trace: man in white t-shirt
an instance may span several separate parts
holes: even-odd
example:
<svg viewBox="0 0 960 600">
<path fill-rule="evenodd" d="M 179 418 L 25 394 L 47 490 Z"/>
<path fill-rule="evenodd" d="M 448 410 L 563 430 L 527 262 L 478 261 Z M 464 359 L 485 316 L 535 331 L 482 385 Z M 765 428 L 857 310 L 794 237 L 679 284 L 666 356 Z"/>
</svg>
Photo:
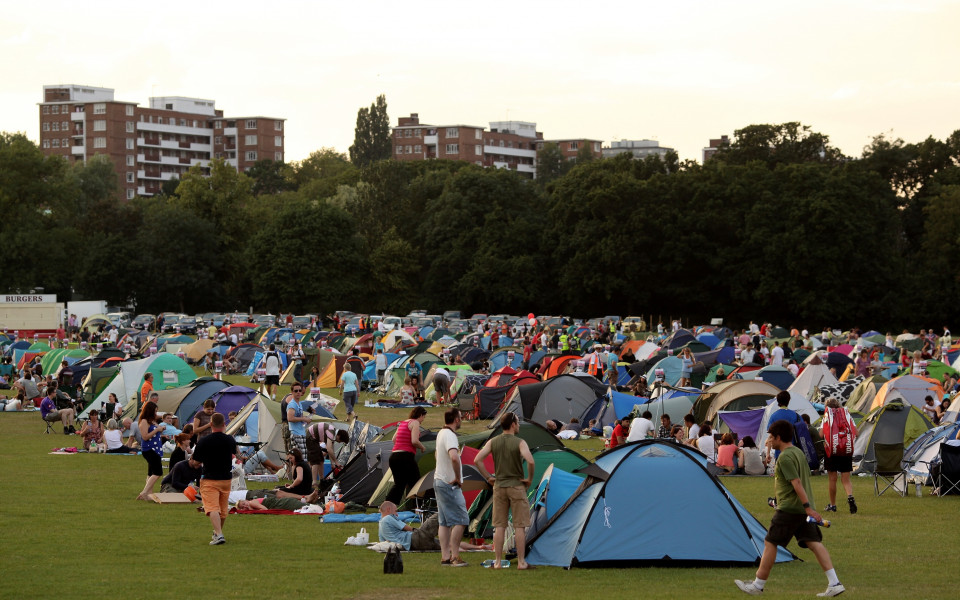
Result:
<svg viewBox="0 0 960 600">
<path fill-rule="evenodd" d="M 269 351 L 265 353 L 261 361 L 262 368 L 264 368 L 266 377 L 265 382 L 267 394 L 270 398 L 275 400 L 275 394 L 280 378 L 282 363 L 278 352 L 276 351 L 275 344 L 271 343 L 269 347 Z"/>
<path fill-rule="evenodd" d="M 118 330 L 116 327 L 112 327 L 108 333 L 108 340 L 111 345 L 115 347 L 117 343 L 118 337 Z"/>
<path fill-rule="evenodd" d="M 790 360 L 786 366 L 790 373 L 796 378 L 799 374 L 799 369 L 794 360 Z"/>
<path fill-rule="evenodd" d="M 741 360 L 742 364 L 747 365 L 753 362 L 755 355 L 755 351 L 751 343 L 741 350 Z"/>
<path fill-rule="evenodd" d="M 656 428 L 652 420 L 652 413 L 649 411 L 645 411 L 640 418 L 635 419 L 632 421 L 629 434 L 627 438 L 627 442 L 642 440 L 655 435 Z"/>
<path fill-rule="evenodd" d="M 774 346 L 770 353 L 770 365 L 781 366 L 783 365 L 784 352 L 779 342 L 774 342 Z"/>
<path fill-rule="evenodd" d="M 462 490 L 462 469 L 456 432 L 462 423 L 459 408 L 449 408 L 444 415 L 445 426 L 436 437 L 436 465 L 434 479 L 434 489 L 437 503 L 439 528 L 438 532 L 441 548 L 441 565 L 456 566 L 468 566 L 459 556 L 459 546 L 465 527 L 470 523 Z"/>
</svg>

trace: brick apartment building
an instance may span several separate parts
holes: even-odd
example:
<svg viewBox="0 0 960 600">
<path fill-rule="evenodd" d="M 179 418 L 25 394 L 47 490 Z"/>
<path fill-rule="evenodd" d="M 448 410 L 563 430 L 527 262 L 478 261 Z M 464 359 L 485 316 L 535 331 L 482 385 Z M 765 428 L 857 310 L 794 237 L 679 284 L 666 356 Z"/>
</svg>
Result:
<svg viewBox="0 0 960 600">
<path fill-rule="evenodd" d="M 429 159 L 452 160 L 462 160 L 486 167 L 505 168 L 536 177 L 536 153 L 547 142 L 536 128 L 536 123 L 520 121 L 489 122 L 489 129 L 480 126 L 459 124 L 441 125 L 421 124 L 417 113 L 413 113 L 408 117 L 401 117 L 392 131 L 392 156 L 398 160 L 424 160 Z M 583 139 L 579 140 L 558 140 L 553 142 L 558 144 L 565 157 L 575 158 L 580 144 L 590 144 L 595 156 L 600 156 L 600 141 Z"/>
<path fill-rule="evenodd" d="M 662 157 L 675 149 L 661 146 L 657 140 L 626 140 L 612 141 L 609 147 L 603 148 L 602 153 L 603 157 L 608 158 L 629 152 L 633 154 L 633 158 L 638 159 L 642 159 L 648 156 L 657 155 Z"/>
<path fill-rule="evenodd" d="M 585 145 L 589 147 L 592 155 L 597 158 L 602 157 L 602 141 L 584 138 L 581 139 L 545 140 L 537 143 L 537 151 L 541 150 L 546 143 L 551 143 L 556 144 L 566 160 L 571 160 L 576 159 L 581 148 Z"/>
<path fill-rule="evenodd" d="M 283 161 L 284 135 L 284 119 L 264 117 L 223 118 L 223 110 L 216 109 L 214 100 L 174 96 L 149 98 L 149 107 L 141 107 L 137 103 L 114 100 L 114 89 L 68 84 L 44 86 L 44 98 L 40 105 L 40 144 L 44 154 L 61 156 L 70 162 L 83 162 L 98 154 L 107 155 L 115 166 L 122 195 L 127 199 L 158 194 L 164 182 L 181 176 L 193 165 L 208 166 L 212 158 L 221 158 L 241 171 L 248 170 L 256 161 L 264 159 Z"/>
<path fill-rule="evenodd" d="M 723 135 L 718 139 L 711 139 L 708 146 L 702 149 L 702 163 L 704 163 L 711 158 L 722 148 L 728 147 L 730 143 L 729 137 L 727 135 Z"/>
</svg>

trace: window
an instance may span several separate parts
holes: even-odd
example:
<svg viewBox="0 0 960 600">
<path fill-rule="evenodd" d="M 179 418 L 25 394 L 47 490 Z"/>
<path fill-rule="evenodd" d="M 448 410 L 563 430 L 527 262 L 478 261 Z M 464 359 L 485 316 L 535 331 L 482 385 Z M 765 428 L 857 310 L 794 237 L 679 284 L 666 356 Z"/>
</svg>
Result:
<svg viewBox="0 0 960 600">
<path fill-rule="evenodd" d="M 106 114 L 106 103 L 94 103 L 94 109 L 93 113 L 96 115 Z"/>
<path fill-rule="evenodd" d="M 282 136 L 275 136 L 274 141 L 274 145 L 277 147 L 282 147 L 283 145 L 283 140 Z"/>
<path fill-rule="evenodd" d="M 413 150 L 412 146 L 411 145 L 407 145 L 406 147 L 405 145 L 405 153 L 407 154 L 411 154 Z"/>
<path fill-rule="evenodd" d="M 513 146 L 513 142 L 511 141 L 507 141 L 507 146 L 508 148 L 512 148 Z"/>
<path fill-rule="evenodd" d="M 420 145 L 415 145 L 414 148 L 414 153 L 418 154 L 422 154 L 422 146 Z"/>
<path fill-rule="evenodd" d="M 134 133 L 135 131 L 135 123 L 132 121 L 127 121 L 126 124 L 126 132 L 129 133 Z"/>
<path fill-rule="evenodd" d="M 45 104 L 42 108 L 42 114 L 49 114 L 50 112 L 50 107 L 46 105 Z"/>
<path fill-rule="evenodd" d="M 186 119 L 181 118 L 180 120 L 179 118 L 179 126 L 184 127 L 188 126 L 187 125 Z"/>
<path fill-rule="evenodd" d="M 282 131 L 283 129 L 283 122 L 280 120 L 276 120 L 274 123 L 274 127 L 276 131 Z"/>
<path fill-rule="evenodd" d="M 403 146 L 399 145 L 397 145 L 396 148 L 396 154 L 400 155 L 401 154 L 403 153 Z"/>
<path fill-rule="evenodd" d="M 413 133 L 413 131 L 409 129 L 408 129 L 406 130 L 405 131 L 404 136 L 410 138 L 408 137 L 412 137 Z"/>
<path fill-rule="evenodd" d="M 215 136 L 215 144 L 221 144 L 222 142 L 222 136 Z"/>
<path fill-rule="evenodd" d="M 125 115 L 128 116 L 134 116 L 134 106 L 132 105 L 126 105 L 125 108 Z"/>
<path fill-rule="evenodd" d="M 46 132 L 49 131 L 50 131 L 50 124 L 46 122 L 45 121 L 42 125 L 42 131 Z"/>
<path fill-rule="evenodd" d="M 59 114 L 60 110 L 60 107 L 57 105 L 55 105 L 51 107 L 51 114 Z"/>
<path fill-rule="evenodd" d="M 247 151 L 245 155 L 247 161 L 254 161 L 258 160 L 257 157 L 257 152 L 255 151 Z"/>
<path fill-rule="evenodd" d="M 57 148 L 61 147 L 60 146 L 60 140 L 58 139 L 54 139 L 51 141 L 52 147 Z"/>
<path fill-rule="evenodd" d="M 478 166 L 483 166 L 483 165 L 482 161 L 479 160 L 474 163 Z"/>
<path fill-rule="evenodd" d="M 60 131 L 60 126 L 59 122 L 53 122 L 51 128 L 52 131 L 56 132 Z"/>
<path fill-rule="evenodd" d="M 193 120 L 192 123 L 192 127 L 197 128 L 198 126 L 198 122 L 197 120 Z"/>
<path fill-rule="evenodd" d="M 133 172 L 126 172 L 126 182 L 129 183 L 135 183 L 135 176 Z"/>
<path fill-rule="evenodd" d="M 245 138 L 245 145 L 256 145 L 257 143 L 257 136 L 255 135 L 246 135 Z"/>
<path fill-rule="evenodd" d="M 169 125 L 174 126 L 176 125 L 176 120 L 174 117 L 170 117 L 168 121 Z"/>
<path fill-rule="evenodd" d="M 421 137 L 422 135 L 422 131 L 420 128 L 416 128 L 418 129 L 415 129 L 414 136 L 417 137 Z"/>
<path fill-rule="evenodd" d="M 127 155 L 126 158 L 126 165 L 130 167 L 135 166 L 135 157 L 132 155 Z"/>
<path fill-rule="evenodd" d="M 45 148 L 50 148 L 50 144 L 51 146 L 50 140 L 46 140 L 46 139 L 42 141 L 42 147 Z"/>
<path fill-rule="evenodd" d="M 126 149 L 129 150 L 133 150 L 134 148 L 134 140 L 132 139 L 126 139 Z"/>
<path fill-rule="evenodd" d="M 222 129 L 223 124 L 222 121 L 216 121 L 215 124 L 214 128 L 220 130 L 218 129 Z"/>
<path fill-rule="evenodd" d="M 475 155 L 480 156 L 482 155 L 482 149 L 481 145 L 475 145 Z"/>
<path fill-rule="evenodd" d="M 63 138 L 62 141 L 62 147 L 66 148 L 69 147 L 69 139 L 67 138 Z"/>
<path fill-rule="evenodd" d="M 459 149 L 458 144 L 446 144 L 445 149 L 445 153 L 448 154 L 457 154 L 459 153 Z"/>
<path fill-rule="evenodd" d="M 450 127 L 446 128 L 446 137 L 449 138 L 455 138 L 459 137 L 459 132 L 457 127 Z"/>
<path fill-rule="evenodd" d="M 106 148 L 106 138 L 104 137 L 98 137 L 94 138 L 94 148 Z"/>
<path fill-rule="evenodd" d="M 500 140 L 499 143 L 499 147 L 501 147 L 501 148 L 505 146 L 505 144 L 503 140 Z"/>
<path fill-rule="evenodd" d="M 275 152 L 275 161 L 278 162 L 282 162 L 283 160 L 283 153 L 281 152 Z"/>
<path fill-rule="evenodd" d="M 475 139 L 479 140 L 482 139 L 482 132 L 480 129 L 476 129 L 475 132 Z"/>
<path fill-rule="evenodd" d="M 577 150 L 578 148 L 578 142 L 574 141 L 569 143 L 569 149 L 572 150 Z"/>
<path fill-rule="evenodd" d="M 215 158 L 223 158 L 223 156 L 224 156 L 222 152 L 218 152 L 215 154 Z"/>
<path fill-rule="evenodd" d="M 93 124 L 94 125 L 93 130 L 96 131 L 106 131 L 106 120 L 95 120 Z"/>
<path fill-rule="evenodd" d="M 395 137 L 399 138 L 403 137 L 403 130 L 397 129 L 395 131 Z"/>
<path fill-rule="evenodd" d="M 128 200 L 132 200 L 135 196 L 135 190 L 131 189 L 127 189 L 126 191 L 126 195 Z"/>
<path fill-rule="evenodd" d="M 257 121 L 255 120 L 246 120 L 245 124 L 245 128 L 248 129 L 256 129 L 257 125 Z"/>
</svg>

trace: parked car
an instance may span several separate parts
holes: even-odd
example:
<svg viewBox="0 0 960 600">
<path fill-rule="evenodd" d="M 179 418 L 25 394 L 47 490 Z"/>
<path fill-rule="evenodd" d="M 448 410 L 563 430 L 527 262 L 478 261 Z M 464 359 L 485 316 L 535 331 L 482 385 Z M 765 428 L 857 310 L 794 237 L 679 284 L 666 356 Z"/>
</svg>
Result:
<svg viewBox="0 0 960 600">
<path fill-rule="evenodd" d="M 302 329 L 308 329 L 312 326 L 313 318 L 309 315 L 300 315 L 298 316 L 294 316 L 292 322 L 293 329 L 297 330 Z"/>
<path fill-rule="evenodd" d="M 358 334 L 361 329 L 360 320 L 366 318 L 366 315 L 358 315 L 349 319 L 348 323 L 344 329 L 344 333 L 352 335 Z"/>
<path fill-rule="evenodd" d="M 458 320 L 462 318 L 461 311 L 449 310 L 451 311 L 445 311 L 442 316 L 443 320 L 450 321 L 457 319 Z"/>
<path fill-rule="evenodd" d="M 128 312 L 113 312 L 106 315 L 109 321 L 117 328 L 126 328 L 130 327 L 132 319 L 132 315 Z"/>
<path fill-rule="evenodd" d="M 155 328 L 156 317 L 151 314 L 144 313 L 136 316 L 131 323 L 131 326 L 135 329 L 140 330 L 151 331 Z"/>
<path fill-rule="evenodd" d="M 647 330 L 647 325 L 643 317 L 635 316 L 628 316 L 623 320 L 623 324 L 628 330 L 645 331 Z"/>
<path fill-rule="evenodd" d="M 277 325 L 277 320 L 275 316 L 268 314 L 260 314 L 256 315 L 253 315 L 251 322 L 261 326 L 265 326 L 272 327 Z"/>
</svg>

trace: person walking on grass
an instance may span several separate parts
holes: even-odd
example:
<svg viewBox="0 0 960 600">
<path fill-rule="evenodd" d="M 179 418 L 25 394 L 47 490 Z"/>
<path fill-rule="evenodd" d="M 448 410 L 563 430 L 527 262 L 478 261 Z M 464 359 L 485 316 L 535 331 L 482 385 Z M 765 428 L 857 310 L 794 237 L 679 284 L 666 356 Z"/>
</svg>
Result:
<svg viewBox="0 0 960 600">
<path fill-rule="evenodd" d="M 221 413 L 215 413 L 212 418 L 212 433 L 199 441 L 189 464 L 195 469 L 202 468 L 202 478 L 200 484 L 200 492 L 203 502 L 203 510 L 210 519 L 213 529 L 213 535 L 209 545 L 220 545 L 225 543 L 222 529 L 229 509 L 228 504 L 231 485 L 232 458 L 237 454 L 237 444 L 233 437 L 225 433 L 225 419 Z"/>
<path fill-rule="evenodd" d="M 487 442 L 475 458 L 474 465 L 489 484 L 493 486 L 493 508 L 492 523 L 495 529 L 494 540 L 495 561 L 492 568 L 501 568 L 504 548 L 505 531 L 508 524 L 508 513 L 512 513 L 518 561 L 517 566 L 518 570 L 534 569 L 525 561 L 525 547 L 526 543 L 525 530 L 530 524 L 530 510 L 527 493 L 535 471 L 534 459 L 526 442 L 517 436 L 519 429 L 519 420 L 515 413 L 506 413 L 501 420 L 502 434 Z M 493 455 L 495 472 L 492 476 L 485 468 L 483 461 L 489 454 Z M 524 478 L 523 463 L 524 459 L 527 463 L 528 474 Z"/>
<path fill-rule="evenodd" d="M 776 501 L 776 510 L 764 542 L 764 548 L 755 581 L 734 580 L 739 589 L 750 595 L 761 595 L 776 559 L 778 546 L 786 547 L 792 538 L 796 538 L 799 546 L 811 550 L 828 578 L 828 588 L 817 597 L 834 597 L 846 591 L 838 578 L 829 553 L 822 543 L 822 534 L 816 523 L 809 522 L 806 518 L 811 517 L 818 522 L 823 520 L 820 514 L 816 511 L 810 483 L 810 469 L 803 452 L 792 444 L 794 437 L 794 428 L 788 421 L 778 420 L 771 425 L 768 431 L 770 443 L 773 449 L 781 451 L 776 463 L 774 476 Z"/>
</svg>

